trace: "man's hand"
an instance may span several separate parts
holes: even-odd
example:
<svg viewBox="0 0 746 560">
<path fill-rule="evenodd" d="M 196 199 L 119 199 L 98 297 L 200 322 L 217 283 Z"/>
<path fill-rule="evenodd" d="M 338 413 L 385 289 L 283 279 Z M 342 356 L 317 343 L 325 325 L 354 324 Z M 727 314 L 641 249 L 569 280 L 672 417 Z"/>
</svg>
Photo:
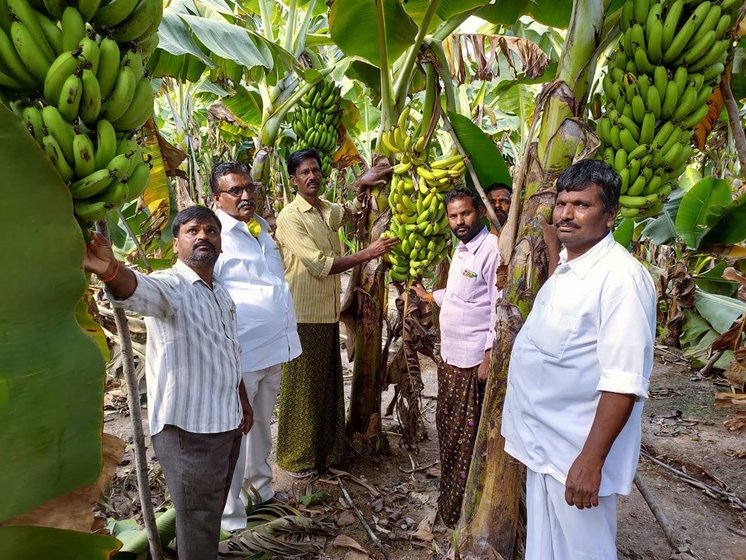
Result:
<svg viewBox="0 0 746 560">
<path fill-rule="evenodd" d="M 242 408 L 243 414 L 241 422 L 239 428 L 243 434 L 247 434 L 250 430 L 253 425 L 253 410 L 251 406 L 248 402 L 242 402 Z"/>
<path fill-rule="evenodd" d="M 392 167 L 386 158 L 379 158 L 374 166 L 371 167 L 358 177 L 354 184 L 360 194 L 361 193 L 376 186 L 381 186 L 385 185 L 390 181 L 392 173 Z"/>
<path fill-rule="evenodd" d="M 239 428 L 244 435 L 249 432 L 253 424 L 253 409 L 250 403 L 243 379 L 239 382 L 239 398 L 242 409 L 242 419 Z"/>
<path fill-rule="evenodd" d="M 552 275 L 558 264 L 561 245 L 557 233 L 557 228 L 552 224 L 547 223 L 547 222 L 543 215 L 539 214 L 538 219 L 540 225 L 542 229 L 543 236 L 547 249 L 549 261 L 549 275 Z"/>
<path fill-rule="evenodd" d="M 479 381 L 486 382 L 489 374 L 491 354 L 491 350 L 485 351 L 483 360 L 478 367 L 477 374 Z"/>
<path fill-rule="evenodd" d="M 86 271 L 93 273 L 101 277 L 106 277 L 112 273 L 116 264 L 116 259 L 113 253 L 111 246 L 104 236 L 97 232 L 90 232 L 92 240 L 86 244 L 86 251 L 83 261 L 83 266 Z"/>
<path fill-rule="evenodd" d="M 429 301 L 429 294 L 425 288 L 424 288 L 420 282 L 416 282 L 411 286 L 411 290 L 416 294 L 418 298 L 424 301 Z"/>
<path fill-rule="evenodd" d="M 599 502 L 598 494 L 600 486 L 602 469 L 604 461 L 602 457 L 592 457 L 585 455 L 581 452 L 572 464 L 567 476 L 565 494 L 565 499 L 567 504 L 582 509 L 594 507 L 598 506 Z"/>
<path fill-rule="evenodd" d="M 380 257 L 386 253 L 398 243 L 399 243 L 399 239 L 386 237 L 387 238 L 379 238 L 369 245 L 364 251 L 366 251 L 366 258 L 369 260 Z"/>
</svg>

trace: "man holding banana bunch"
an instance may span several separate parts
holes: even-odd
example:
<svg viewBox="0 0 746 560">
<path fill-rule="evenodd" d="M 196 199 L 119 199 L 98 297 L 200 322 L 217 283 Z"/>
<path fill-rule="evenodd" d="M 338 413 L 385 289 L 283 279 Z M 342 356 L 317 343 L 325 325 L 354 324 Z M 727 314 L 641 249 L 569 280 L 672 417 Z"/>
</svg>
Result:
<svg viewBox="0 0 746 560">
<path fill-rule="evenodd" d="M 429 293 L 417 282 L 412 288 L 419 298 L 440 305 L 441 360 L 438 369 L 438 396 L 436 417 L 441 463 L 440 495 L 438 505 L 440 515 L 447 526 L 454 527 L 458 521 L 473 449 L 479 423 L 494 338 L 495 308 L 500 292 L 496 286 L 496 276 L 500 258 L 497 246 L 497 237 L 483 225 L 485 209 L 474 191 L 459 186 L 448 193 L 445 200 L 446 212 L 451 230 L 459 240 L 453 255 L 446 288 Z"/>
<path fill-rule="evenodd" d="M 313 475 L 340 461 L 344 450 L 344 397 L 339 335 L 341 273 L 386 253 L 399 241 L 395 238 L 380 238 L 358 252 L 342 256 L 338 230 L 352 218 L 354 207 L 329 202 L 320 196 L 324 181 L 319 153 L 314 148 L 295 151 L 288 159 L 287 170 L 293 184 L 297 189 L 297 197 L 281 211 L 277 219 L 276 237 L 282 256 L 296 312 L 302 355 L 284 365 L 280 391 L 278 422 L 277 459 L 279 466 L 297 478 Z M 376 164 L 360 176 L 354 184 L 360 198 L 368 188 L 388 183 L 392 170 L 386 159 L 381 157 Z"/>
</svg>

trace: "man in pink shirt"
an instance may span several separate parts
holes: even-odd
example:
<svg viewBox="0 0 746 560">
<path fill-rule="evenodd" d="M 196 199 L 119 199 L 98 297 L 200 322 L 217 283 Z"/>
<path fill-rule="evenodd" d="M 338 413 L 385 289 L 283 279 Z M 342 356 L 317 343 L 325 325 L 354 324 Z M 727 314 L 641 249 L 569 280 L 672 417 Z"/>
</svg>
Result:
<svg viewBox="0 0 746 560">
<path fill-rule="evenodd" d="M 496 286 L 496 273 L 500 260 L 496 237 L 483 224 L 484 208 L 475 192 L 459 186 L 449 192 L 445 200 L 450 229 L 459 240 L 452 259 L 446 288 L 428 293 L 421 284 L 413 284 L 413 290 L 420 298 L 440 305 L 441 362 L 438 368 L 438 400 L 436 412 L 436 423 L 440 448 L 441 470 L 439 508 L 440 515 L 447 526 L 454 527 L 458 522 L 464 490 L 481 413 L 485 384 L 488 375 L 491 352 L 494 340 L 495 306 L 500 293 Z"/>
</svg>

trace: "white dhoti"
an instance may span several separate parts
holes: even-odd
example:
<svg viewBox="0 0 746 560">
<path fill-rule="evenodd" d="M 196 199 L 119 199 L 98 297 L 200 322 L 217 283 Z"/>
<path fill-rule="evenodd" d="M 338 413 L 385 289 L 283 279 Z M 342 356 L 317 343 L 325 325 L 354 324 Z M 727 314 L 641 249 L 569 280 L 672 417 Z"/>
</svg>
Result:
<svg viewBox="0 0 746 560">
<path fill-rule="evenodd" d="M 236 466 L 221 523 L 222 529 L 231 531 L 244 529 L 246 525 L 247 496 L 242 489 L 251 485 L 257 491 L 262 502 L 269 500 L 275 495 L 272 485 L 272 469 L 268 461 L 272 446 L 270 422 L 279 390 L 281 378 L 281 363 L 257 371 L 243 372 L 242 375 L 248 398 L 253 410 L 253 425 L 249 433 L 243 436 L 240 453 Z"/>
<path fill-rule="evenodd" d="M 617 560 L 616 539 L 616 494 L 599 498 L 599 506 L 583 510 L 567 505 L 564 497 L 565 486 L 548 474 L 539 474 L 527 468 L 527 485 L 526 489 L 527 509 L 527 538 L 525 560 Z"/>
</svg>

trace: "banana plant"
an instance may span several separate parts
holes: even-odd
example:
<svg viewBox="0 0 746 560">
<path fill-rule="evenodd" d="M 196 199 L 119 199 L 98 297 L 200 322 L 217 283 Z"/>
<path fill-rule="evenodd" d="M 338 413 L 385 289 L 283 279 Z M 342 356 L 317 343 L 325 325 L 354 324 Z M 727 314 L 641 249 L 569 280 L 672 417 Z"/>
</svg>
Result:
<svg viewBox="0 0 746 560">
<path fill-rule="evenodd" d="M 98 480 L 102 464 L 103 397 L 105 366 L 100 349 L 76 322 L 75 309 L 85 290 L 86 280 L 81 268 L 84 247 L 82 231 L 74 219 L 71 193 L 18 117 L 0 103 L 0 154 L 6 179 L 0 189 L 0 204 L 8 212 L 2 235 L 7 249 L 0 316 L 0 419 L 1 426 L 0 492 L 4 496 L 0 506 L 0 549 L 6 559 L 49 558 L 72 559 L 82 557 L 104 560 L 120 545 L 111 537 L 41 526 L 43 513 L 31 510 Z M 33 185 L 33 195 L 30 199 L 26 185 Z M 70 520 L 64 512 L 58 519 Z"/>
<path fill-rule="evenodd" d="M 537 216 L 550 214 L 555 196 L 553 180 L 559 172 L 571 164 L 580 147 L 588 145 L 585 128 L 581 121 L 591 83 L 604 20 L 605 1 L 599 0 L 575 0 L 556 79 L 547 89 L 544 101 L 532 125 L 531 136 L 540 122 L 535 141 L 528 144 L 518 170 L 510 214 L 500 238 L 500 247 L 504 262 L 508 262 L 504 300 L 498 303 L 496 327 L 497 336 L 473 458 L 470 468 L 462 514 L 454 543 L 462 559 L 493 558 L 514 559 L 518 521 L 521 471 L 517 463 L 505 454 L 500 433 L 502 406 L 507 384 L 507 372 L 512 343 L 531 306 L 541 284 L 546 280 L 548 261 Z"/>
</svg>

